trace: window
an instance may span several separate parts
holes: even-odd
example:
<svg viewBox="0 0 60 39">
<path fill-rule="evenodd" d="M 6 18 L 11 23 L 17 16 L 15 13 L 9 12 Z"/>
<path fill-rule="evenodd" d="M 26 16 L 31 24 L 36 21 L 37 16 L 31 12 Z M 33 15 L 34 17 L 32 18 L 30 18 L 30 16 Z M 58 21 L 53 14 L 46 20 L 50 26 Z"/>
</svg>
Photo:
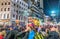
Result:
<svg viewBox="0 0 60 39">
<path fill-rule="evenodd" d="M 2 18 L 2 14 L 0 12 L 0 20 Z"/>
<path fill-rule="evenodd" d="M 23 16 L 21 16 L 21 20 L 23 20 Z"/>
<path fill-rule="evenodd" d="M 13 15 L 13 18 L 15 18 L 15 15 Z"/>
<path fill-rule="evenodd" d="M 7 14 L 7 18 L 9 18 L 9 14 Z"/>
<path fill-rule="evenodd" d="M 26 6 L 27 8 L 27 5 Z"/>
<path fill-rule="evenodd" d="M 8 8 L 8 11 L 10 11 L 10 8 Z"/>
<path fill-rule="evenodd" d="M 19 19 L 20 21 L 20 17 L 19 15 Z"/>
<path fill-rule="evenodd" d="M 24 8 L 23 9 L 24 11 Z"/>
<path fill-rule="evenodd" d="M 17 7 L 18 9 L 18 4 Z"/>
<path fill-rule="evenodd" d="M 1 10 L 2 11 L 3 11 L 2 7 Z"/>
<path fill-rule="evenodd" d="M 6 8 L 3 10 L 6 11 Z"/>
<path fill-rule="evenodd" d="M 19 13 L 21 13 L 20 10 Z"/>
<path fill-rule="evenodd" d="M 6 16 L 6 15 L 5 13 L 4 16 L 4 20 Z"/>
<path fill-rule="evenodd" d="M 26 10 L 27 10 L 27 9 L 26 8 Z"/>
<path fill-rule="evenodd" d="M 23 6 L 23 3 L 22 4 Z"/>
<path fill-rule="evenodd" d="M 25 8 L 24 9 L 25 11 Z"/>
<path fill-rule="evenodd" d="M 15 12 L 18 13 L 18 10 Z"/>
<path fill-rule="evenodd" d="M 20 8 L 22 8 L 21 6 Z"/>
<path fill-rule="evenodd" d="M 20 3 L 21 5 L 21 2 Z"/>
<path fill-rule="evenodd" d="M 19 8 L 21 8 L 20 6 Z"/>
<path fill-rule="evenodd" d="M 7 5 L 7 3 L 4 4 Z"/>
<path fill-rule="evenodd" d="M 3 5 L 3 4 L 4 3 L 0 4 Z"/>
<path fill-rule="evenodd" d="M 15 7 L 15 4 L 14 5 Z"/>
<path fill-rule="evenodd" d="M 25 4 L 24 5 L 25 7 Z"/>
<path fill-rule="evenodd" d="M 15 8 L 14 11 L 15 13 Z"/>
<path fill-rule="evenodd" d="M 16 15 L 16 19 L 18 19 L 18 15 Z"/>
<path fill-rule="evenodd" d="M 23 8 L 22 7 L 22 9 L 23 9 Z"/>
<path fill-rule="evenodd" d="M 8 2 L 8 5 L 10 5 L 10 2 Z"/>
<path fill-rule="evenodd" d="M 16 3 L 18 0 L 15 0 Z"/>
</svg>

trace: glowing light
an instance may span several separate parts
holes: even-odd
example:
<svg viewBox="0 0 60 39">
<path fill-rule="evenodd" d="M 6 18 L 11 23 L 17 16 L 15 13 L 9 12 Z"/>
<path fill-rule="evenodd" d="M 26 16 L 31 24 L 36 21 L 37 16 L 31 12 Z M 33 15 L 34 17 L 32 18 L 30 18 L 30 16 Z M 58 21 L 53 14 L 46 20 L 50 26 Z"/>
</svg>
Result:
<svg viewBox="0 0 60 39">
<path fill-rule="evenodd" d="M 51 11 L 51 13 L 55 13 L 55 11 Z"/>
<path fill-rule="evenodd" d="M 51 11 L 51 16 L 56 16 L 56 11 Z"/>
<path fill-rule="evenodd" d="M 56 14 L 51 14 L 51 16 L 56 16 Z"/>
</svg>

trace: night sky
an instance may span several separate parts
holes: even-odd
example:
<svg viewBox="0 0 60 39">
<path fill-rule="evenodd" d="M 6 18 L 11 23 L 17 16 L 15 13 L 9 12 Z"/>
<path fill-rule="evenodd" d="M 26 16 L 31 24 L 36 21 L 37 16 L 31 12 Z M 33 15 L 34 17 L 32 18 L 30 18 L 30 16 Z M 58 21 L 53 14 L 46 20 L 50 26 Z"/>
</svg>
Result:
<svg viewBox="0 0 60 39">
<path fill-rule="evenodd" d="M 44 0 L 44 13 L 49 16 L 51 16 L 51 11 L 54 10 L 55 10 L 57 14 L 58 10 L 58 4 L 59 0 Z"/>
</svg>

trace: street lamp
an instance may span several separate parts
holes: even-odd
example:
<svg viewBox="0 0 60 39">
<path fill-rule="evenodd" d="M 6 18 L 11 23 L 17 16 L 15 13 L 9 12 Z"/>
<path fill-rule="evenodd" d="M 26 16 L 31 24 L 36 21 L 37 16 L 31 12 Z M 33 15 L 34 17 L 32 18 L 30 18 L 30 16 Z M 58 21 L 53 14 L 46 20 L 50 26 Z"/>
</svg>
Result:
<svg viewBox="0 0 60 39">
<path fill-rule="evenodd" d="M 56 22 L 56 19 L 54 17 L 56 16 L 56 12 L 55 11 L 51 11 L 51 15 L 53 18 L 54 22 Z"/>
<path fill-rule="evenodd" d="M 54 13 L 50 15 L 53 17 L 55 17 L 57 15 Z"/>
<path fill-rule="evenodd" d="M 55 11 L 51 11 L 51 13 L 55 13 Z"/>
<path fill-rule="evenodd" d="M 56 12 L 55 11 L 51 11 L 51 16 L 54 17 L 56 16 Z"/>
</svg>

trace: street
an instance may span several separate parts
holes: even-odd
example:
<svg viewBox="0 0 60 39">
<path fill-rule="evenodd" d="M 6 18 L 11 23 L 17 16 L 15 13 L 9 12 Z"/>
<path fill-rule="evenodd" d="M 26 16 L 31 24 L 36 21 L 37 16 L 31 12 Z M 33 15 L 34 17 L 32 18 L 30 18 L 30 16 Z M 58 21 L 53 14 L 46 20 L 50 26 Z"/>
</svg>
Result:
<svg viewBox="0 0 60 39">
<path fill-rule="evenodd" d="M 60 0 L 0 0 L 0 39 L 60 39 Z"/>
</svg>

